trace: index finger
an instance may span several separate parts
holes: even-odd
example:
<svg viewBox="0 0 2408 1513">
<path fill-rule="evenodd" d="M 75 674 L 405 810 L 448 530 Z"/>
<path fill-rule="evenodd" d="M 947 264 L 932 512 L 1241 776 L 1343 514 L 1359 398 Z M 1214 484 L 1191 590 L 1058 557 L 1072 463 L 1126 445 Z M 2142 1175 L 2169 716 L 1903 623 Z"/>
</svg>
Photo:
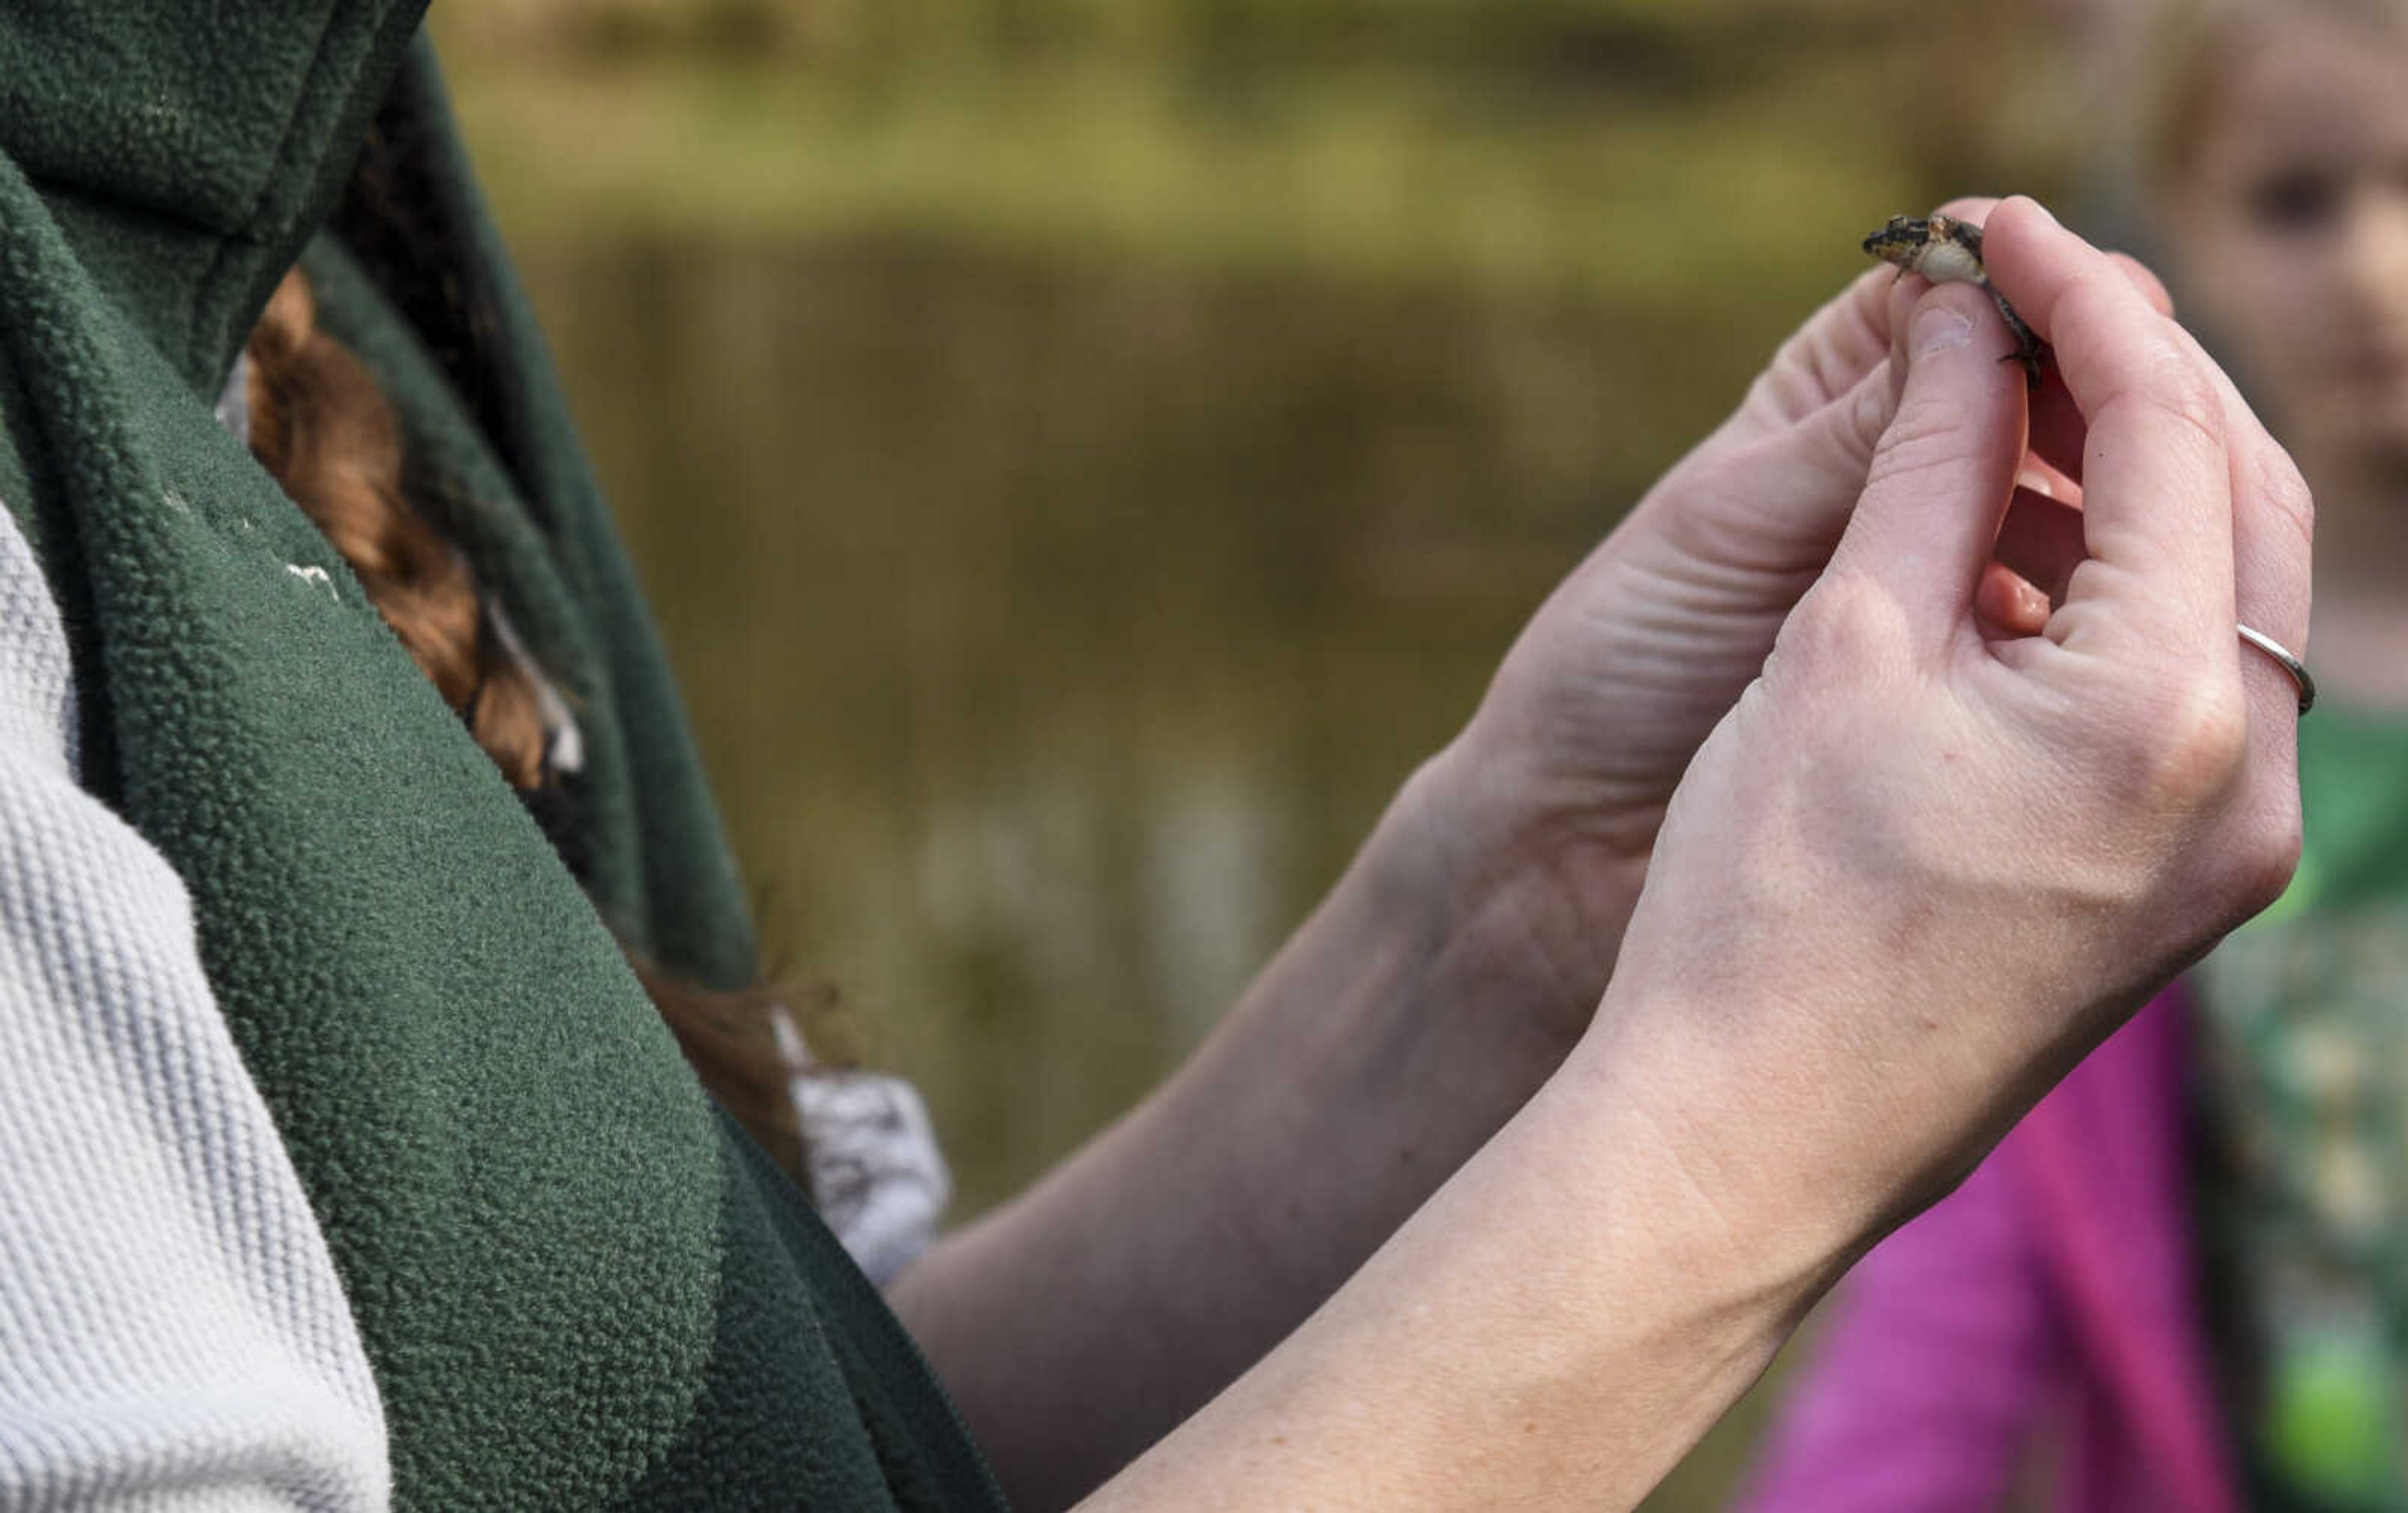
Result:
<svg viewBox="0 0 2408 1513">
<path fill-rule="evenodd" d="M 1985 259 L 1994 281 L 2054 351 L 2068 394 L 2089 425 L 2082 464 L 2085 542 L 2090 561 L 2076 577 L 2075 597 L 2140 598 L 2154 622 L 2196 648 L 2211 634 L 2230 635 L 2234 593 L 2231 473 L 2226 410 L 2212 368 L 2113 260 L 2059 224 L 2033 201 L 2019 197 L 2001 203 L 1985 225 Z"/>
</svg>

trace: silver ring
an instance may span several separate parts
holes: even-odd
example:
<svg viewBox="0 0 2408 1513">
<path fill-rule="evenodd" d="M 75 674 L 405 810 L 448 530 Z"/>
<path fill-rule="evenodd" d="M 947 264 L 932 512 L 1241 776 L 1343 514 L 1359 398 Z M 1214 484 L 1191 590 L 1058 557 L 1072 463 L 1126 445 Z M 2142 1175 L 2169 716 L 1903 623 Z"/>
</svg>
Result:
<svg viewBox="0 0 2408 1513">
<path fill-rule="evenodd" d="M 2316 698 L 2316 684 L 2301 660 L 2266 634 L 2245 624 L 2237 624 L 2236 628 L 2241 639 L 2276 661 L 2294 682 L 2298 690 L 2298 712 L 2302 716 L 2313 708 Z"/>
</svg>

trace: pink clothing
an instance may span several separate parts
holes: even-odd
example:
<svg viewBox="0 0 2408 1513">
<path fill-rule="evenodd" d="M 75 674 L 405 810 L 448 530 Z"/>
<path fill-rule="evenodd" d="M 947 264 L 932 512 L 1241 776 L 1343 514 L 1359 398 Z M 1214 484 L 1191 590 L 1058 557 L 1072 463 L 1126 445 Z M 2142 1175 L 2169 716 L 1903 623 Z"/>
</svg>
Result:
<svg viewBox="0 0 2408 1513">
<path fill-rule="evenodd" d="M 2042 1436 L 2062 1443 L 2056 1506 L 2074 1513 L 2179 1510 L 2225 1513 L 2242 1503 L 2214 1390 L 2190 1211 L 2186 1016 L 2177 988 L 2150 1004 L 2038 1106 L 1959 1190 L 1879 1246 L 1843 1283 L 1820 1349 L 1789 1400 L 1739 1506 L 1763 1513 L 1992 1508 L 2017 1484 Z"/>
</svg>

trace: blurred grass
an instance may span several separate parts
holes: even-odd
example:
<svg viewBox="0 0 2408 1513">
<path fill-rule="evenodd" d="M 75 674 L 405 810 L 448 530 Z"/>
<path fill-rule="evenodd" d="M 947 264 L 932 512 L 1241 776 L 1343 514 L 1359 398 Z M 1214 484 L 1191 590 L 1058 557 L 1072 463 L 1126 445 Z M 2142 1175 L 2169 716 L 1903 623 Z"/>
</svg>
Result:
<svg viewBox="0 0 2408 1513">
<path fill-rule="evenodd" d="M 678 230 L 752 237 L 814 235 L 871 225 L 941 238 L 1368 279 L 1470 281 L 1487 288 L 1577 291 L 1621 299 L 1706 297 L 1787 308 L 1854 265 L 1868 205 L 1909 204 L 1914 184 L 1859 122 L 1817 120 L 1821 92 L 1776 82 L 1753 87 L 1719 122 L 1591 96 L 1505 97 L 1405 72 L 1362 67 L 1249 78 L 1241 91 L 1071 61 L 862 82 L 681 61 L 535 77 L 466 75 L 455 87 L 511 226 L 536 238 Z"/>
<path fill-rule="evenodd" d="M 1984 124 L 2013 113 L 2014 67 L 1934 72 L 1935 52 L 2011 61 L 2016 30 L 1973 15 L 1937 22 L 1892 0 L 1791 4 L 1555 0 L 1509 7 L 1461 0 L 929 1 L 901 7 L 635 0 L 587 7 L 524 0 L 437 18 L 458 104 L 509 229 L 524 241 L 643 233 L 791 238 L 873 228 L 969 242 L 1329 274 L 1796 311 L 1856 265 L 1856 239 L 1888 214 L 1985 181 L 2000 159 Z"/>
</svg>

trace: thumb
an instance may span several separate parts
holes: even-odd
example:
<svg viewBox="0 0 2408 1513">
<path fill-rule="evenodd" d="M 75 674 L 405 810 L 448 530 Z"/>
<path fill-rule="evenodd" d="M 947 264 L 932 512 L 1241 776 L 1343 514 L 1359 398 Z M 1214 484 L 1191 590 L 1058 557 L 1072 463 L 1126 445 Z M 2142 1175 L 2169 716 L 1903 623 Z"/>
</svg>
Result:
<svg viewBox="0 0 2408 1513">
<path fill-rule="evenodd" d="M 1986 295 L 1970 285 L 1949 284 L 1931 290 L 1918 301 L 1905 327 L 1905 382 L 1894 414 L 1873 451 L 1864 488 L 1831 567 L 1881 585 L 1901 612 L 1910 634 L 1928 647 L 1943 643 L 1966 624 L 2025 450 L 2025 378 L 2020 367 L 1999 360 L 2013 345 Z"/>
</svg>

